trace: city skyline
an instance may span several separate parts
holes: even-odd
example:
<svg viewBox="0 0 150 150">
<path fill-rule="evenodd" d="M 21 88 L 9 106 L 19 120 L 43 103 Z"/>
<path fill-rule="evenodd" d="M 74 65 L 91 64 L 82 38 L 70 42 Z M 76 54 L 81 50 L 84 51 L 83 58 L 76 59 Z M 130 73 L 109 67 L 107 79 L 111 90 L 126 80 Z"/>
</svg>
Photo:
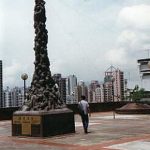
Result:
<svg viewBox="0 0 150 150">
<path fill-rule="evenodd" d="M 124 92 L 125 91 L 127 90 L 124 85 L 124 77 L 123 72 L 122 72 L 118 69 L 116 69 L 111 66 L 105 73 L 104 82 L 102 83 L 96 80 L 92 81 L 89 85 L 86 85 L 84 81 L 78 81 L 77 83 L 77 77 L 74 75 L 70 75 L 66 78 L 64 78 L 59 74 L 54 74 L 52 77 L 57 84 L 59 88 L 60 96 L 64 103 L 69 104 L 77 104 L 81 99 L 81 95 L 85 95 L 86 98 L 89 103 L 117 102 L 119 101 L 128 100 Z M 3 92 L 3 96 L 2 107 L 5 107 L 20 106 L 23 104 L 25 96 L 24 95 L 24 87 L 17 87 L 11 88 L 7 87 Z M 30 90 L 26 87 L 26 91 Z"/>
<path fill-rule="evenodd" d="M 48 48 L 48 52 L 51 65 L 50 67 L 52 74 L 61 73 L 64 77 L 74 73 L 78 78 L 80 80 L 88 81 L 95 80 L 103 81 L 104 73 L 107 68 L 112 64 L 114 66 L 125 72 L 125 78 L 127 78 L 132 87 L 137 84 L 140 84 L 140 77 L 138 68 L 137 59 L 148 56 L 145 50 L 150 48 L 150 35 L 148 34 L 150 29 L 150 4 L 149 0 L 135 0 L 131 2 L 130 0 L 116 0 L 107 0 L 106 2 L 97 0 L 53 0 L 49 1 L 46 1 L 46 10 L 47 20 L 46 24 L 47 26 L 49 39 Z M 22 86 L 21 74 L 26 73 L 29 75 L 29 80 L 26 81 L 29 87 L 33 72 L 34 53 L 33 48 L 34 39 L 33 18 L 34 1 L 18 0 L 11 2 L 11 6 L 9 0 L 2 0 L 0 3 L 0 19 L 3 20 L 0 25 L 0 58 L 3 62 L 3 66 L 4 86 Z"/>
</svg>

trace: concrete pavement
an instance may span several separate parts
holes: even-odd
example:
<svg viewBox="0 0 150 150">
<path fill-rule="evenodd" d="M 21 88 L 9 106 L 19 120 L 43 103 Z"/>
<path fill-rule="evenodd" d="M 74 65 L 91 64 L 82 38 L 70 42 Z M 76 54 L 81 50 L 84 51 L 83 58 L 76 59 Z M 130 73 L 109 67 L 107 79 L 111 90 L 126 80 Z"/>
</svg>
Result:
<svg viewBox="0 0 150 150">
<path fill-rule="evenodd" d="M 69 134 L 52 137 L 44 138 L 22 137 L 11 137 L 11 121 L 0 121 L 0 149 L 7 150 L 44 150 L 150 150 L 150 115 L 122 115 L 116 114 L 116 119 L 113 119 L 113 112 L 107 112 L 105 113 L 93 113 L 90 119 L 89 134 L 84 134 L 80 117 L 79 115 L 75 115 L 76 127 L 76 134 Z"/>
</svg>

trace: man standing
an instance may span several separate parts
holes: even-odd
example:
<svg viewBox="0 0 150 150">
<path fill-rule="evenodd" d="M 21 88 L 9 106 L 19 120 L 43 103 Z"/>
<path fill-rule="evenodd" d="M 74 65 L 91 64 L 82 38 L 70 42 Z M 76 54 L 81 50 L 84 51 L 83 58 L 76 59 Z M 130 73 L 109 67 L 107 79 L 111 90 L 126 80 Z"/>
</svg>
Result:
<svg viewBox="0 0 150 150">
<path fill-rule="evenodd" d="M 88 127 L 89 121 L 90 111 L 88 102 L 86 101 L 86 97 L 85 96 L 81 96 L 81 100 L 78 104 L 78 107 L 80 111 L 80 115 L 82 120 L 84 131 L 86 133 L 88 133 Z M 88 115 L 89 112 L 89 117 Z"/>
</svg>

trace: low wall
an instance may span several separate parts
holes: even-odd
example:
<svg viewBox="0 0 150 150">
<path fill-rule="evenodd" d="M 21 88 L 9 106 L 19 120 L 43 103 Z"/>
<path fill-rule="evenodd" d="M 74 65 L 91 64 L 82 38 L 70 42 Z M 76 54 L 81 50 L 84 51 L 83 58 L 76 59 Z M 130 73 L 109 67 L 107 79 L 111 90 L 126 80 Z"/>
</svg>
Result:
<svg viewBox="0 0 150 150">
<path fill-rule="evenodd" d="M 92 103 L 88 104 L 90 105 L 90 108 L 91 112 L 100 112 L 111 111 L 117 108 L 119 108 L 123 106 L 130 102 L 128 102 L 122 101 L 124 102 L 115 102 L 99 103 Z M 12 118 L 13 112 L 17 111 L 20 108 L 18 107 L 10 107 L 8 108 L 0 108 L 0 120 L 10 120 Z M 66 106 L 70 109 L 76 114 L 78 113 L 78 104 L 69 104 Z M 150 102 L 142 102 L 140 103 L 145 103 L 150 104 Z"/>
<path fill-rule="evenodd" d="M 111 111 L 117 108 L 119 108 L 128 103 L 129 102 L 108 102 L 106 103 L 89 103 L 90 107 L 90 111 L 93 112 L 98 112 Z M 73 111 L 75 114 L 78 113 L 78 104 L 68 104 L 67 107 L 72 110 L 73 110 Z"/>
<path fill-rule="evenodd" d="M 0 108 L 0 120 L 11 120 L 13 113 L 14 112 L 18 110 L 20 108 L 18 107 L 10 107 L 8 108 Z"/>
</svg>

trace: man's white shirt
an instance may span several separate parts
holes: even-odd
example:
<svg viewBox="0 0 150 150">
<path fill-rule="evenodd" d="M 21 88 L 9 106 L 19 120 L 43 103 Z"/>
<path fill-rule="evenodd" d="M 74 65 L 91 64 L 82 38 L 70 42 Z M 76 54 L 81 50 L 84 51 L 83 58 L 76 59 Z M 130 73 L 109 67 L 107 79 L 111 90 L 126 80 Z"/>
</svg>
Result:
<svg viewBox="0 0 150 150">
<path fill-rule="evenodd" d="M 89 106 L 88 102 L 86 100 L 82 100 L 78 103 L 82 106 L 84 113 L 84 114 L 88 114 L 88 110 Z"/>
</svg>

